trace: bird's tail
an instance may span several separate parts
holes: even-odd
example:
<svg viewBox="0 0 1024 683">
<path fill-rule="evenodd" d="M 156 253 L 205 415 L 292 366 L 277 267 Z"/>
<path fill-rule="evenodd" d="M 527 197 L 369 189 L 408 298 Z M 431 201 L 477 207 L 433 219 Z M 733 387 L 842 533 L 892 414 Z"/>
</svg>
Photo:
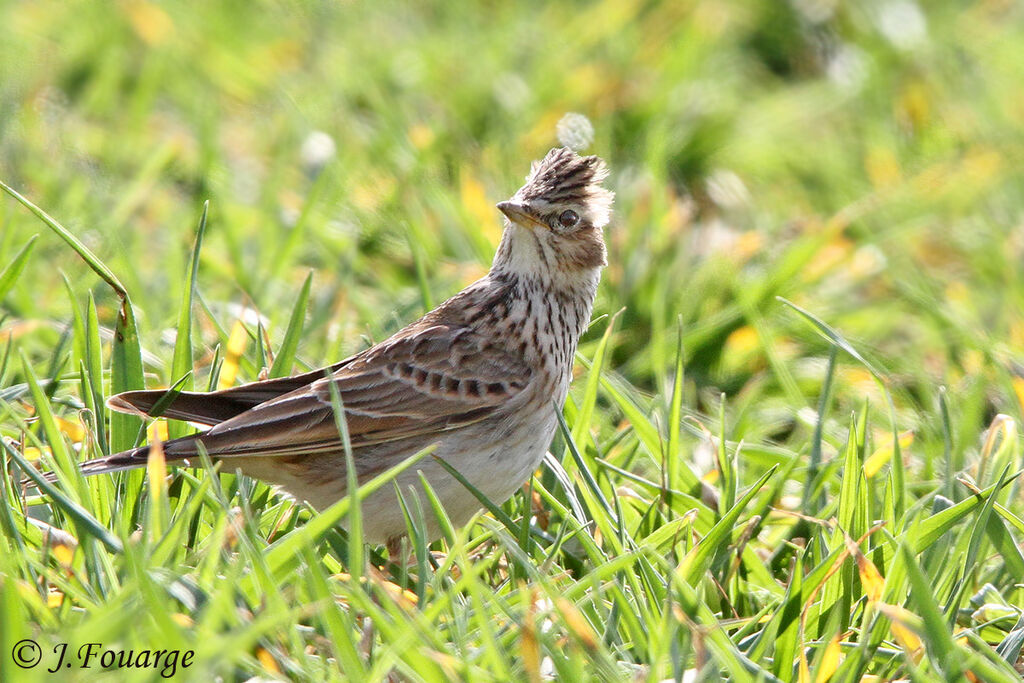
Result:
<svg viewBox="0 0 1024 683">
<path fill-rule="evenodd" d="M 84 462 L 79 465 L 79 469 L 84 476 L 122 471 L 146 466 L 151 446 L 143 446 L 137 448 Z M 56 483 L 57 477 L 56 472 L 47 472 L 42 476 L 50 483 Z"/>
<path fill-rule="evenodd" d="M 79 469 L 84 476 L 117 472 L 139 468 L 147 465 L 152 447 L 147 445 L 120 452 L 107 456 L 86 461 L 79 464 Z M 167 461 L 183 461 L 187 466 L 189 454 L 195 456 L 195 445 L 198 440 L 194 437 L 185 437 L 166 442 L 163 446 L 163 451 Z M 191 453 L 179 455 L 174 454 L 173 449 L 174 444 L 185 446 L 192 446 Z M 42 475 L 50 483 L 54 483 L 58 480 L 55 472 L 49 472 Z"/>
</svg>

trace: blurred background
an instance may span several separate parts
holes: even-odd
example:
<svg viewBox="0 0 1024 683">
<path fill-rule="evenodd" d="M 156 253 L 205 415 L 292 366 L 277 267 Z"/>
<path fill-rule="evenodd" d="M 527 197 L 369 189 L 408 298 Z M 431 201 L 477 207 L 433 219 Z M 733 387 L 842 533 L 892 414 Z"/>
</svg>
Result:
<svg viewBox="0 0 1024 683">
<path fill-rule="evenodd" d="M 897 429 L 918 435 L 909 452 L 927 481 L 942 445 L 938 387 L 948 387 L 957 451 L 972 447 L 997 412 L 1020 417 L 1024 388 L 1018 363 L 1024 343 L 1024 196 L 1022 192 L 1024 7 L 1004 0 L 920 3 L 909 0 L 836 0 L 503 2 L 15 2 L 0 2 L 0 177 L 45 209 L 98 254 L 126 285 L 137 310 L 150 386 L 166 385 L 183 279 L 203 202 L 210 200 L 210 222 L 200 264 L 197 349 L 209 355 L 237 321 L 261 318 L 276 349 L 304 277 L 314 270 L 313 296 L 298 356 L 309 368 L 334 361 L 388 335 L 485 272 L 501 232 L 495 204 L 517 189 L 531 162 L 557 144 L 556 125 L 568 111 L 586 115 L 596 132 L 588 151 L 607 158 L 618 197 L 596 316 L 620 313 L 611 342 L 610 370 L 646 396 L 668 396 L 679 337 L 686 362 L 685 405 L 697 414 L 716 413 L 724 391 L 731 437 L 754 443 L 804 444 L 825 374 L 829 344 L 776 297 L 787 298 L 835 327 L 882 373 L 895 399 Z M 73 311 L 94 291 L 102 324 L 112 327 L 117 299 L 67 246 L 13 200 L 0 198 L 0 267 L 38 233 L 24 273 L 1 301 L 0 341 L 14 340 L 40 368 L 53 367 Z M 841 445 L 849 413 L 867 400 L 879 415 L 887 411 L 880 386 L 863 365 L 843 354 L 836 377 L 837 422 L 826 427 L 826 439 Z M 250 343 L 238 380 L 254 379 L 258 355 Z M 596 322 L 581 349 L 589 357 L 608 322 Z M 618 429 L 615 409 L 603 405 L 609 418 L 594 427 L 610 437 Z"/>
</svg>

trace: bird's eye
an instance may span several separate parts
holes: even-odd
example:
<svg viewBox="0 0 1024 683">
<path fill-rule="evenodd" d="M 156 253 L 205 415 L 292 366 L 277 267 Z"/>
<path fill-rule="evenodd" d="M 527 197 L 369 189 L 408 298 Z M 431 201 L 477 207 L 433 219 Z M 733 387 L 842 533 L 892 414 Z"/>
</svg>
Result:
<svg viewBox="0 0 1024 683">
<path fill-rule="evenodd" d="M 558 221 L 561 226 L 565 228 L 572 228 L 579 222 L 580 218 L 576 212 L 572 210 L 565 210 L 558 216 Z"/>
</svg>

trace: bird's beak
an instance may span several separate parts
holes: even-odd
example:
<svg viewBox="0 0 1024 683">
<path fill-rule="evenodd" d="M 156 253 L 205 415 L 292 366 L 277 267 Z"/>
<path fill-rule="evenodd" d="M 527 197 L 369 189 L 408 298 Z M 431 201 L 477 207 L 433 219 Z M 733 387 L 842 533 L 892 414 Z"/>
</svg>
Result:
<svg viewBox="0 0 1024 683">
<path fill-rule="evenodd" d="M 507 201 L 499 202 L 496 206 L 501 212 L 513 222 L 525 227 L 547 227 L 544 223 L 535 218 L 526 205 L 520 202 L 508 200 Z"/>
</svg>

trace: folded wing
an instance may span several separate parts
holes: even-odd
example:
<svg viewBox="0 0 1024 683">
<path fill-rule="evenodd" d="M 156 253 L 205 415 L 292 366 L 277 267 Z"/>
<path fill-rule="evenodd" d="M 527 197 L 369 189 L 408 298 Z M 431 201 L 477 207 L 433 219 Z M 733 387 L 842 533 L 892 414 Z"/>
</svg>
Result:
<svg viewBox="0 0 1024 683">
<path fill-rule="evenodd" d="M 351 358 L 326 368 L 298 375 L 256 382 L 210 393 L 190 392 L 180 392 L 173 399 L 157 416 L 209 425 L 215 425 L 232 418 L 256 406 L 307 386 L 349 363 Z M 109 407 L 120 412 L 150 415 L 159 402 L 168 394 L 168 390 L 144 390 L 124 392 L 113 396 L 107 402 Z"/>
<path fill-rule="evenodd" d="M 292 391 L 260 403 L 221 422 L 200 436 L 166 443 L 165 452 L 171 458 L 186 458 L 197 454 L 200 443 L 213 458 L 240 456 L 299 456 L 340 450 L 342 445 L 333 411 L 332 384 L 340 399 L 353 449 L 384 442 L 443 433 L 482 420 L 519 394 L 528 385 L 532 373 L 522 358 L 514 356 L 467 326 L 434 324 L 392 339 L 345 362 L 328 377 L 322 377 Z"/>
</svg>

